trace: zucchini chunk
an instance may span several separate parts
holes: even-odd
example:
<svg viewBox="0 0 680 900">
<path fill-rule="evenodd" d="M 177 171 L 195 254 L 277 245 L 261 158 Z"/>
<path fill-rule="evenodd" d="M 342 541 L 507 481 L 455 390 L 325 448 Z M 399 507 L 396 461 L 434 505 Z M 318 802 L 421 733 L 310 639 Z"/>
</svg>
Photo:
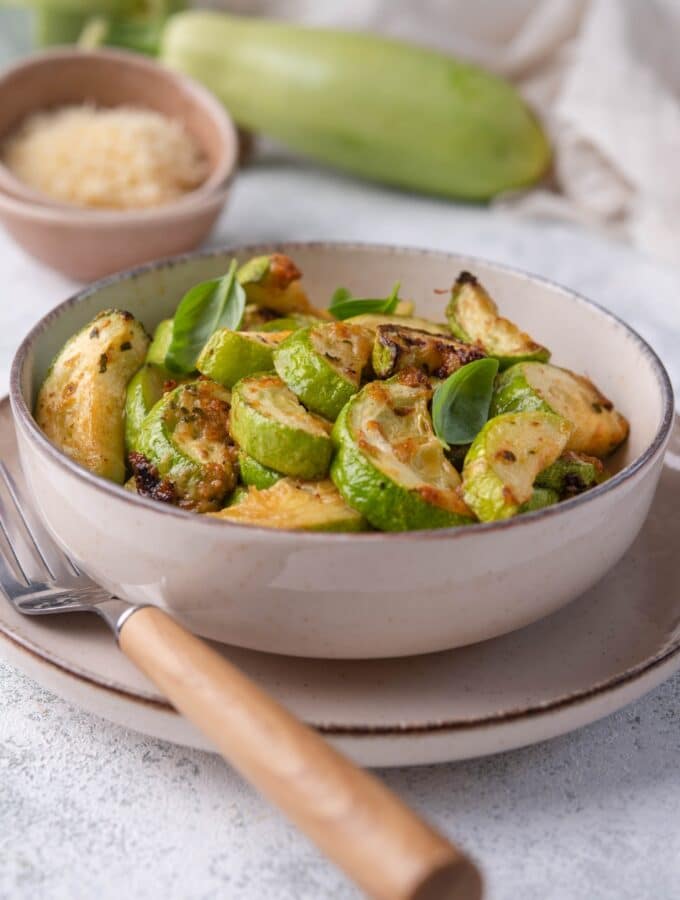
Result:
<svg viewBox="0 0 680 900">
<path fill-rule="evenodd" d="M 295 395 L 276 374 L 261 374 L 244 378 L 235 385 L 232 397 L 232 406 L 230 427 L 232 435 L 242 450 L 263 465 L 287 475 L 308 479 L 323 478 L 328 470 L 332 449 L 330 434 L 331 424 L 306 410 Z"/>
<path fill-rule="evenodd" d="M 463 497 L 482 522 L 508 518 L 517 514 L 523 505 L 531 500 L 537 475 L 557 459 L 565 448 L 571 429 L 570 422 L 552 413 L 532 411 L 506 414 L 490 419 L 474 440 L 466 457 L 463 470 Z"/>
<path fill-rule="evenodd" d="M 361 326 L 375 332 L 378 326 L 391 324 L 420 330 L 428 333 L 445 335 L 450 337 L 451 332 L 447 325 L 442 323 L 436 323 L 427 319 L 416 317 L 393 314 L 366 313 L 344 319 L 345 323 Z"/>
<path fill-rule="evenodd" d="M 163 395 L 165 386 L 171 376 L 164 368 L 147 362 L 137 372 L 129 382 L 126 393 L 125 408 L 125 445 L 128 452 L 137 448 L 137 439 L 142 423 L 152 408 Z"/>
<path fill-rule="evenodd" d="M 605 457 L 615 450 L 627 437 L 629 429 L 628 422 L 613 406 L 591 381 L 566 369 L 543 363 L 528 362 L 515 365 L 499 376 L 492 405 L 492 415 L 508 412 L 536 409 L 554 413 L 567 419 L 573 424 L 573 430 L 566 449 L 598 457 Z"/>
<path fill-rule="evenodd" d="M 462 341 L 478 344 L 488 355 L 497 359 L 501 369 L 523 360 L 547 361 L 550 357 L 549 350 L 536 342 L 509 320 L 499 315 L 496 304 L 475 277 L 468 272 L 461 272 L 452 289 L 451 297 L 446 311 L 451 331 Z"/>
<path fill-rule="evenodd" d="M 38 394 L 35 409 L 35 420 L 50 440 L 75 461 L 96 474 L 120 484 L 125 481 L 124 413 L 127 383 L 142 364 L 150 341 L 141 324 L 130 313 L 120 310 L 108 310 L 100 313 L 65 344 L 52 363 Z"/>
<path fill-rule="evenodd" d="M 602 461 L 596 457 L 581 454 L 570 451 L 566 451 L 551 465 L 538 474 L 534 487 L 551 489 L 559 495 L 561 500 L 584 492 L 606 480 L 606 475 Z"/>
<path fill-rule="evenodd" d="M 460 476 L 446 458 L 441 442 L 435 436 L 428 410 L 431 388 L 425 376 L 411 369 L 388 381 L 370 382 L 344 407 L 333 429 L 333 438 L 337 451 L 331 467 L 331 478 L 348 504 L 362 513 L 372 526 L 384 531 L 397 531 L 454 526 L 471 522 L 475 518 L 463 501 L 460 491 Z"/>
<path fill-rule="evenodd" d="M 294 333 L 274 351 L 274 366 L 279 376 L 300 399 L 306 407 L 330 420 L 334 420 L 349 398 L 358 391 L 363 373 L 369 362 L 372 349 L 372 333 L 366 329 L 343 322 L 335 322 L 317 325 Z"/>
<path fill-rule="evenodd" d="M 288 316 L 283 318 L 276 318 L 264 323 L 260 329 L 263 332 L 279 332 L 284 331 L 289 332 L 293 332 L 306 327 L 314 325 L 325 320 L 316 315 L 297 313 L 292 313 Z"/>
<path fill-rule="evenodd" d="M 250 331 L 234 331 L 223 327 L 213 333 L 200 354 L 196 364 L 198 371 L 215 381 L 230 388 L 243 377 L 259 372 L 270 371 L 273 367 L 273 350 L 291 333 L 285 331 L 270 333 Z"/>
<path fill-rule="evenodd" d="M 300 283 L 301 273 L 292 260 L 283 254 L 273 254 L 253 258 L 239 268 L 237 278 L 245 291 L 248 302 L 285 316 L 292 312 L 310 313 L 314 311 Z"/>
<path fill-rule="evenodd" d="M 484 352 L 474 345 L 464 343 L 450 336 L 438 335 L 417 329 L 391 324 L 377 325 L 372 357 L 373 370 L 378 378 L 387 378 L 404 369 L 416 368 L 428 375 L 444 379 L 464 365 L 485 356 Z"/>
<path fill-rule="evenodd" d="M 271 487 L 284 476 L 280 473 L 263 465 L 243 451 L 241 449 L 238 454 L 238 458 L 240 474 L 241 479 L 245 485 L 254 487 L 261 490 Z"/>
<path fill-rule="evenodd" d="M 230 404 L 230 393 L 220 385 L 205 378 L 178 386 L 164 395 L 156 404 L 143 422 L 137 438 L 137 451 L 128 455 L 136 480 L 138 493 L 168 502 L 200 513 L 219 509 L 236 484 L 234 450 L 230 442 L 228 427 Z"/>
<path fill-rule="evenodd" d="M 173 319 L 165 319 L 159 323 L 154 332 L 153 338 L 147 352 L 146 358 L 145 362 L 160 366 L 165 366 L 165 359 L 172 339 L 173 325 Z"/>
<path fill-rule="evenodd" d="M 521 506 L 518 511 L 519 514 L 538 510 L 556 504 L 560 499 L 559 493 L 549 488 L 539 487 L 534 487 L 530 499 Z"/>
<path fill-rule="evenodd" d="M 314 482 L 284 478 L 268 489 L 262 490 L 251 488 L 239 502 L 213 515 L 226 520 L 247 524 L 290 530 L 356 532 L 364 529 L 367 524 L 360 514 L 346 504 L 342 497 L 330 480 Z"/>
</svg>

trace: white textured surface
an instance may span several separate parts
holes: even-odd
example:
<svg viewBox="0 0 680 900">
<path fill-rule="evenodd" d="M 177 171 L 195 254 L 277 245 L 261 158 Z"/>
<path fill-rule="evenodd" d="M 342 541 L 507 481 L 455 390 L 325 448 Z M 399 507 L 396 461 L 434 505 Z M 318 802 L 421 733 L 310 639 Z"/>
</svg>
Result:
<svg viewBox="0 0 680 900">
<path fill-rule="evenodd" d="M 346 898 L 356 894 L 305 842 L 215 757 L 149 740 L 86 715 L 44 691 L 12 669 L 0 664 L 0 898 L 206 898 Z M 676 822 L 680 800 L 680 675 L 629 709 L 583 731 L 528 749 L 465 764 L 386 772 L 387 783 L 483 862 L 492 899 L 677 898 L 680 881 L 680 830 Z M 270 155 L 241 177 L 213 242 L 338 238 L 404 243 L 470 252 L 538 272 L 577 289 L 618 312 L 654 343 L 670 368 L 676 388 L 680 385 L 680 273 L 654 265 L 626 248 L 562 225 L 531 225 L 508 216 L 384 191 L 294 165 Z M 11 352 L 29 325 L 69 290 L 69 283 L 31 263 L 0 233 L 0 261 L 3 283 L 0 311 L 0 390 L 4 391 Z"/>
</svg>

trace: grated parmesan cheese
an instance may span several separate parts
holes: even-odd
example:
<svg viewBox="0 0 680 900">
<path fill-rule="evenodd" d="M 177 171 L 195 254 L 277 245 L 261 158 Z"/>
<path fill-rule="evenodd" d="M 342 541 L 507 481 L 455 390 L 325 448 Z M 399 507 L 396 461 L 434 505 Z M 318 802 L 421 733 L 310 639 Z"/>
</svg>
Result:
<svg viewBox="0 0 680 900">
<path fill-rule="evenodd" d="M 172 201 L 201 184 L 208 174 L 207 162 L 197 144 L 180 123 L 151 110 L 130 107 L 100 108 L 85 104 L 34 114 L 27 118 L 2 146 L 2 160 L 15 176 L 29 186 L 59 201 L 79 206 L 109 209 L 129 209 L 154 207 Z"/>
</svg>

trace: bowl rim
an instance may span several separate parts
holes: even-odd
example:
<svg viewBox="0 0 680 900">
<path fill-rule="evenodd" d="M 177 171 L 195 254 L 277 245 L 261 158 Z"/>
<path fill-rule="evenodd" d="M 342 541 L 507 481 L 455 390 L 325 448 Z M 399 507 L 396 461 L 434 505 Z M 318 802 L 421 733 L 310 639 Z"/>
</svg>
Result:
<svg viewBox="0 0 680 900">
<path fill-rule="evenodd" d="M 207 201 L 214 202 L 215 196 L 224 193 L 233 180 L 238 169 L 239 141 L 237 129 L 230 114 L 213 93 L 198 82 L 183 73 L 162 67 L 157 63 L 138 54 L 121 49 L 105 48 L 94 50 L 80 50 L 66 47 L 34 53 L 0 71 L 0 92 L 5 81 L 25 71 L 73 59 L 86 63 L 107 60 L 119 65 L 139 70 L 142 75 L 150 71 L 180 88 L 193 104 L 209 117 L 220 134 L 221 152 L 217 165 L 201 184 L 176 199 L 158 206 L 136 209 L 94 209 L 61 202 L 25 184 L 13 174 L 0 157 L 0 201 L 16 211 L 36 214 L 49 221 L 62 222 L 66 219 L 124 226 L 138 220 L 150 221 L 168 214 L 190 213 Z M 24 117 L 40 109 L 25 109 Z"/>
<path fill-rule="evenodd" d="M 194 527 L 227 528 L 271 540 L 290 540 L 291 536 L 304 543 L 331 542 L 342 543 L 425 540 L 453 540 L 489 532 L 514 530 L 567 513 L 617 490 L 653 461 L 664 449 L 670 437 L 674 418 L 674 394 L 669 376 L 657 353 L 633 328 L 601 305 L 549 279 L 529 273 L 519 268 L 465 254 L 410 246 L 350 241 L 275 241 L 244 245 L 234 244 L 164 258 L 100 279 L 77 292 L 53 308 L 32 327 L 20 344 L 13 358 L 10 375 L 10 399 L 15 423 L 38 448 L 65 471 L 98 490 L 136 508 L 194 523 Z M 458 266 L 462 260 L 473 269 L 476 263 L 500 273 L 513 275 L 541 285 L 564 295 L 571 301 L 594 309 L 631 338 L 652 367 L 662 399 L 662 412 L 660 424 L 652 440 L 639 456 L 605 482 L 579 495 L 551 506 L 505 520 L 442 528 L 391 532 L 313 532 L 289 529 L 276 529 L 258 525 L 234 522 L 188 511 L 138 495 L 85 469 L 64 453 L 46 437 L 35 421 L 21 390 L 22 375 L 35 342 L 67 310 L 106 287 L 137 278 L 153 271 L 173 268 L 193 261 L 238 253 L 253 255 L 276 252 L 293 252 L 303 250 L 339 250 L 368 253 L 448 258 Z"/>
</svg>

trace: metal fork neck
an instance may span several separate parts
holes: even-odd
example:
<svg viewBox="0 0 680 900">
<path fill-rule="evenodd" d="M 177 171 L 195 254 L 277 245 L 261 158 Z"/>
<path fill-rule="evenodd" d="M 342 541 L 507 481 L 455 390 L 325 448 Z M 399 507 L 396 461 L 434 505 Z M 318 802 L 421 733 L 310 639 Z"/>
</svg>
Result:
<svg viewBox="0 0 680 900">
<path fill-rule="evenodd" d="M 93 604 L 92 608 L 106 623 L 118 640 L 122 627 L 131 615 L 149 604 L 135 605 L 116 597 L 108 597 Z"/>
</svg>

